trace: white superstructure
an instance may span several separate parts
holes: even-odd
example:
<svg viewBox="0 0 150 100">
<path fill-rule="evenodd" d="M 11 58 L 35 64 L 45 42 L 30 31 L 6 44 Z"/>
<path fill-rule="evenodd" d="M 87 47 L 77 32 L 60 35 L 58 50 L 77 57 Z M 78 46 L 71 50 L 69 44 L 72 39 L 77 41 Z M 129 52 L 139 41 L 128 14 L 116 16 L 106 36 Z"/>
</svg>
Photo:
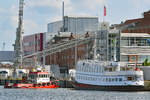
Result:
<svg viewBox="0 0 150 100">
<path fill-rule="evenodd" d="M 129 66 L 125 63 L 121 62 L 102 62 L 95 60 L 82 60 L 84 61 L 80 61 L 77 63 L 75 77 L 75 82 L 83 84 L 91 85 L 96 86 L 115 86 L 144 86 L 143 73 L 144 72 L 135 67 L 133 69 L 133 66 Z"/>
</svg>

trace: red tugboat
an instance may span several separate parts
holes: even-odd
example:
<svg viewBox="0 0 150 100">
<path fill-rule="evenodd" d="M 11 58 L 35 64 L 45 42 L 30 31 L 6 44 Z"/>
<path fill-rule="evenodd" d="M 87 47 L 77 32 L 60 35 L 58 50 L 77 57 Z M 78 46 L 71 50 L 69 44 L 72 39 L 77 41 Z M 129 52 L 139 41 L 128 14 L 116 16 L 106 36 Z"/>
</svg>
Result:
<svg viewBox="0 0 150 100">
<path fill-rule="evenodd" d="M 56 88 L 60 87 L 59 85 L 59 81 L 57 80 L 50 80 L 50 74 L 47 72 L 38 71 L 34 72 L 30 72 L 29 75 L 29 79 L 26 78 L 28 77 L 24 77 L 22 80 L 22 83 L 8 83 L 4 85 L 4 88 Z"/>
</svg>

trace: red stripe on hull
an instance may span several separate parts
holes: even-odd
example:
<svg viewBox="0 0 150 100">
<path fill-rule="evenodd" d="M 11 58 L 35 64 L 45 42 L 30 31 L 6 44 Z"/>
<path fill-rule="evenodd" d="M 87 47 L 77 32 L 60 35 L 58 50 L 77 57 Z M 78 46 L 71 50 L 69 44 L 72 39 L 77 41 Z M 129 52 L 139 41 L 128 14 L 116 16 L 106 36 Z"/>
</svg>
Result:
<svg viewBox="0 0 150 100">
<path fill-rule="evenodd" d="M 149 91 L 150 91 L 150 89 L 148 90 L 145 89 L 144 86 L 107 86 L 93 85 L 79 83 L 75 82 L 74 84 L 73 82 L 73 87 L 74 85 L 75 89 L 82 90 L 93 90 L 108 91 L 146 91 L 144 90 Z"/>
</svg>

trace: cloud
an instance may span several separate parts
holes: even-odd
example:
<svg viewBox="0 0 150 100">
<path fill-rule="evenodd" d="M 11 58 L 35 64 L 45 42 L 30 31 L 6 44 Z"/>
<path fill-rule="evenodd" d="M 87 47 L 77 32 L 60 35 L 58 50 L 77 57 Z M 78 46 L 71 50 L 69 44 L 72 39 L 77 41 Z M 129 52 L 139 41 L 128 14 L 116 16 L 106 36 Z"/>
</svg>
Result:
<svg viewBox="0 0 150 100">
<path fill-rule="evenodd" d="M 63 0 L 44 0 L 40 1 L 42 0 L 31 0 L 33 1 L 29 1 L 27 5 L 30 7 L 51 7 L 56 9 L 60 9 L 58 10 L 62 9 L 62 2 Z M 63 1 L 65 1 L 65 6 L 67 10 L 72 11 L 72 5 L 71 0 L 65 0 Z"/>
<path fill-rule="evenodd" d="M 41 0 L 43 1 L 39 0 L 33 0 L 29 2 L 29 6 L 36 7 L 44 7 L 42 6 L 54 7 L 59 8 L 60 7 L 59 4 L 61 3 L 58 3 L 62 0 Z"/>
<path fill-rule="evenodd" d="M 92 10 L 96 10 L 99 6 L 101 6 L 105 4 L 107 0 L 83 0 L 84 3 L 86 7 Z"/>
<path fill-rule="evenodd" d="M 48 24 L 49 22 L 53 22 L 62 20 L 62 16 L 57 16 L 53 17 L 49 18 L 51 19 L 47 19 Z"/>
<path fill-rule="evenodd" d="M 33 32 L 37 31 L 35 32 L 40 31 L 41 28 L 38 27 L 40 27 L 40 23 L 39 26 L 33 18 L 28 18 L 24 17 L 23 22 L 23 29 L 24 33 L 28 34 L 35 33 Z M 15 30 L 14 31 L 13 33 L 16 33 L 16 29 L 18 26 L 18 16 L 19 18 L 18 14 L 18 10 L 19 10 L 17 6 L 13 5 L 9 8 L 11 9 L 8 9 L 9 17 L 7 18 L 11 21 L 7 22 L 11 25 L 11 29 Z M 5 32 L 8 33 L 9 35 L 9 32 Z"/>
<path fill-rule="evenodd" d="M 4 9 L 0 8 L 0 13 L 3 13 L 4 11 Z"/>
<path fill-rule="evenodd" d="M 78 10 L 80 8 L 81 9 L 85 9 L 89 10 L 94 11 L 99 8 L 99 7 L 104 5 L 107 1 L 108 0 L 75 0 L 77 1 L 73 3 L 78 3 L 76 5 Z"/>
<path fill-rule="evenodd" d="M 9 17 L 10 21 L 9 23 L 11 24 L 12 28 L 17 28 L 18 20 L 18 8 L 14 5 L 12 5 L 8 10 L 9 15 L 10 13 Z"/>
<path fill-rule="evenodd" d="M 149 5 L 150 1 L 150 0 L 131 0 L 132 3 L 137 7 L 141 7 L 142 4 L 147 5 Z"/>
<path fill-rule="evenodd" d="M 25 19 L 24 22 L 23 26 L 23 30 L 26 35 L 29 34 L 33 34 L 36 30 L 36 32 L 40 31 L 41 28 L 40 25 L 39 25 L 34 21 L 30 19 Z"/>
</svg>

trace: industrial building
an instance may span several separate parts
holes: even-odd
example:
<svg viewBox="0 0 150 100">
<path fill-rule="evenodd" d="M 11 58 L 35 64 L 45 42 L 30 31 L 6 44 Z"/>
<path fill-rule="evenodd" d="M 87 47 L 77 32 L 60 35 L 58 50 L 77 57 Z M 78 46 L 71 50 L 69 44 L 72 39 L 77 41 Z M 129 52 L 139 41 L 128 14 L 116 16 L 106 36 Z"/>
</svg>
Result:
<svg viewBox="0 0 150 100">
<path fill-rule="evenodd" d="M 61 32 L 70 32 L 74 33 L 83 34 L 87 32 L 88 31 L 97 31 L 99 26 L 99 22 L 98 17 L 88 16 L 90 17 L 86 16 L 64 16 L 63 19 L 63 21 L 59 21 L 53 22 L 48 24 L 48 32 L 52 33 Z"/>
<path fill-rule="evenodd" d="M 139 64 L 143 63 L 146 58 L 149 59 L 150 59 L 150 34 L 148 33 L 124 33 L 119 30 L 110 28 L 108 28 L 109 26 L 109 24 L 104 22 L 100 25 L 102 26 L 100 31 L 98 31 L 97 38 L 101 39 L 100 40 L 99 46 L 97 51 L 99 55 L 99 59 L 103 61 L 113 61 L 113 60 L 126 62 L 133 63 L 139 63 Z"/>
<path fill-rule="evenodd" d="M 109 23 L 107 22 L 103 22 L 100 24 L 101 28 L 98 32 L 97 30 L 96 40 L 95 42 L 97 47 L 96 48 L 96 54 L 97 54 L 99 55 L 95 55 L 96 59 L 98 58 L 101 61 L 120 61 L 120 34 L 121 34 L 119 30 L 114 29 L 110 29 Z"/>
<path fill-rule="evenodd" d="M 47 25 L 47 32 L 52 33 L 56 33 L 60 32 L 63 25 L 63 21 L 54 21 L 56 22 L 52 22 Z"/>
<path fill-rule="evenodd" d="M 45 46 L 44 42 L 45 44 L 44 40 L 45 42 L 45 36 L 46 38 L 45 34 L 46 35 L 45 33 L 36 33 L 38 34 L 34 34 L 26 36 L 23 37 L 23 45 L 24 55 L 28 55 L 39 51 L 42 51 Z"/>
<path fill-rule="evenodd" d="M 133 19 L 127 20 L 118 25 L 115 25 L 114 27 L 121 31 L 120 40 L 121 41 L 120 46 L 120 60 L 122 61 L 135 62 L 142 63 L 146 58 L 150 59 L 150 55 L 148 54 L 150 54 L 149 49 L 150 51 L 150 39 L 149 41 L 150 35 L 149 36 L 150 30 L 150 11 L 148 11 L 143 13 L 143 18 Z"/>
<path fill-rule="evenodd" d="M 13 62 L 14 60 L 15 55 L 14 51 L 0 51 L 0 62 Z"/>
<path fill-rule="evenodd" d="M 36 61 L 38 60 L 41 64 L 48 65 L 59 65 L 60 69 L 67 69 L 67 70 L 75 67 L 75 57 L 76 59 L 75 52 L 75 46 L 77 49 L 77 60 L 82 59 L 86 59 L 91 58 L 91 52 L 93 48 L 92 49 L 94 42 L 91 38 L 91 41 L 83 43 L 77 44 L 74 45 L 73 43 L 71 47 L 62 47 L 66 44 L 69 44 L 73 42 L 74 44 L 74 40 L 77 39 L 78 39 L 78 41 L 82 40 L 82 39 L 86 40 L 90 35 L 88 33 L 84 34 L 81 35 L 81 34 L 76 35 L 72 33 L 64 33 L 57 35 L 51 39 L 48 40 L 49 37 L 47 37 L 49 33 L 37 33 L 39 34 L 35 34 L 27 36 L 24 37 L 23 42 L 24 43 L 23 48 L 25 55 L 31 55 L 35 53 L 42 52 L 44 49 L 49 50 L 59 47 L 60 47 L 64 50 L 59 49 L 61 50 L 58 49 L 58 51 L 54 51 L 54 53 L 49 53 L 45 55 L 39 55 L 28 57 L 28 61 L 26 64 L 27 66 L 27 63 L 32 66 L 34 66 Z M 92 34 L 93 36 L 93 33 Z"/>
</svg>

